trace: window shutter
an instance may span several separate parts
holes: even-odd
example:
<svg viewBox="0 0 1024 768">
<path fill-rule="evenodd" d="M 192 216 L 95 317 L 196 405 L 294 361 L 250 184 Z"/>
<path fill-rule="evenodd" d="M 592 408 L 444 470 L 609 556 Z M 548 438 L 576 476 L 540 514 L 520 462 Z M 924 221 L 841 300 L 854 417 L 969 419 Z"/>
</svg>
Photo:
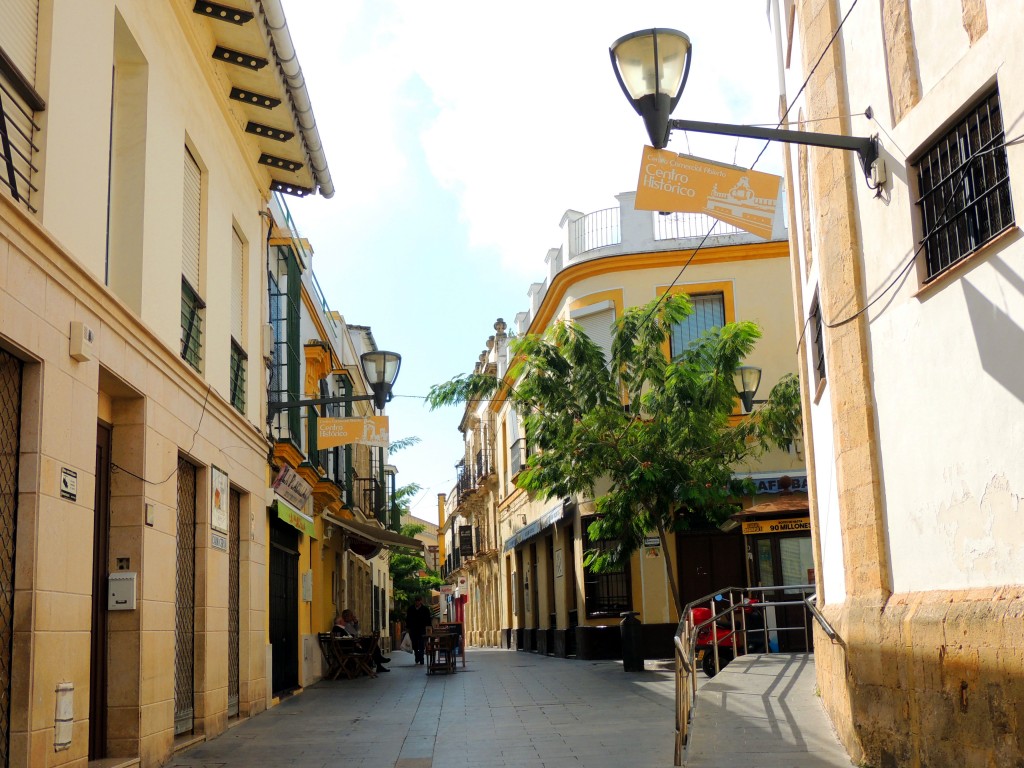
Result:
<svg viewBox="0 0 1024 768">
<path fill-rule="evenodd" d="M 201 172 L 197 162 L 186 147 L 184 162 L 183 219 L 183 235 L 182 274 L 198 295 L 200 291 L 199 277 L 200 273 L 200 235 L 201 213 Z"/>
<path fill-rule="evenodd" d="M 232 233 L 232 244 L 231 317 L 231 333 L 238 344 L 242 347 L 244 294 L 244 248 L 242 239 L 233 228 Z"/>
<path fill-rule="evenodd" d="M 606 361 L 610 361 L 613 335 L 612 328 L 615 318 L 615 308 L 610 308 L 574 317 L 574 320 L 589 338 L 603 350 Z"/>
<path fill-rule="evenodd" d="M 36 75 L 36 58 L 38 15 L 39 5 L 38 0 L 5 0 L 4 9 L 0 17 L 0 47 L 13 62 L 20 72 L 31 84 L 35 85 Z"/>
</svg>

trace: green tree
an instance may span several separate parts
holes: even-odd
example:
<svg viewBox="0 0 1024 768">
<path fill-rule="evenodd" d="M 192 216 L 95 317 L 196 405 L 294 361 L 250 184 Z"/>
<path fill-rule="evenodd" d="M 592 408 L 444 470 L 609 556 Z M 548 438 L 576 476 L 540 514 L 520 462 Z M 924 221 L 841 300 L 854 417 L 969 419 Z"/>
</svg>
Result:
<svg viewBox="0 0 1024 768">
<path fill-rule="evenodd" d="M 689 298 L 678 294 L 627 310 L 615 325 L 610 361 L 575 323 L 555 323 L 542 335 L 526 335 L 512 343 L 513 362 L 505 382 L 480 374 L 463 375 L 432 388 L 427 399 L 432 408 L 498 395 L 509 398 L 523 416 L 528 441 L 535 447 L 517 485 L 546 498 L 578 495 L 594 499 L 598 519 L 588 528 L 592 540 L 616 540 L 618 546 L 586 553 L 586 566 L 598 572 L 625 562 L 649 534 L 656 531 L 661 540 L 667 576 L 677 608 L 682 610 L 674 566 L 668 554 L 667 533 L 686 530 L 703 518 L 717 524 L 738 508 L 737 497 L 751 491 L 748 484 L 733 479 L 733 466 L 773 445 L 785 446 L 799 430 L 799 394 L 795 376 L 786 376 L 772 391 L 766 403 L 748 417 L 736 418 L 733 374 L 761 336 L 760 329 L 752 322 L 735 322 L 707 332 L 671 361 L 666 353 L 672 326 L 693 312 Z M 598 481 L 609 490 L 595 497 Z"/>
<path fill-rule="evenodd" d="M 423 555 L 406 551 L 393 551 L 388 562 L 393 584 L 394 612 L 391 617 L 392 621 L 404 620 L 406 611 L 415 596 L 441 584 L 440 575 L 435 571 L 428 569 Z M 404 520 L 410 516 L 410 504 L 422 487 L 414 483 L 396 489 L 393 502 L 403 521 L 399 529 L 402 536 L 414 537 L 425 529 L 425 525 Z"/>
</svg>

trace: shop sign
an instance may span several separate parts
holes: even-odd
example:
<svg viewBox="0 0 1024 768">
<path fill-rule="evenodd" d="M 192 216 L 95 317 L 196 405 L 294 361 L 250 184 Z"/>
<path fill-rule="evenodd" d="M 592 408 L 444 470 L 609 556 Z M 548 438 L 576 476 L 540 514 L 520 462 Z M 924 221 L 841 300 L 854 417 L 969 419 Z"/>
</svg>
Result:
<svg viewBox="0 0 1024 768">
<path fill-rule="evenodd" d="M 636 210 L 704 213 L 766 239 L 771 238 L 781 186 L 782 177 L 717 163 L 646 146 L 644 150 L 635 203 Z"/>
<path fill-rule="evenodd" d="M 279 472 L 272 486 L 273 491 L 291 506 L 300 510 L 304 508 L 312 492 L 312 486 L 308 483 L 294 470 L 285 464 Z"/>
<path fill-rule="evenodd" d="M 278 518 L 287 523 L 309 537 L 315 538 L 315 529 L 313 520 L 309 517 L 280 499 L 275 501 Z"/>
<path fill-rule="evenodd" d="M 371 446 L 387 448 L 389 444 L 389 422 L 387 416 L 370 416 L 363 418 L 331 418 L 325 417 L 317 419 L 317 445 L 320 450 L 355 443 Z"/>
<path fill-rule="evenodd" d="M 790 519 L 781 519 L 743 522 L 741 531 L 746 535 L 770 533 L 811 532 L 809 518 L 792 518 Z"/>
<path fill-rule="evenodd" d="M 458 530 L 459 546 L 460 555 L 465 558 L 472 557 L 474 553 L 473 544 L 473 530 L 472 526 L 459 526 Z"/>
<path fill-rule="evenodd" d="M 808 489 L 806 473 L 754 473 L 733 476 L 738 479 L 748 479 L 754 483 L 756 494 L 775 494 L 783 491 L 779 481 L 784 477 L 789 478 L 789 485 L 785 490 L 789 492 L 799 492 L 806 493 Z"/>
<path fill-rule="evenodd" d="M 660 547 L 661 545 L 660 537 L 656 536 L 648 536 L 644 538 L 643 547 Z"/>
<path fill-rule="evenodd" d="M 445 585 L 440 585 L 439 590 L 440 594 L 445 595 L 450 595 L 454 594 L 455 590 L 454 585 L 448 584 L 443 584 Z"/>
</svg>

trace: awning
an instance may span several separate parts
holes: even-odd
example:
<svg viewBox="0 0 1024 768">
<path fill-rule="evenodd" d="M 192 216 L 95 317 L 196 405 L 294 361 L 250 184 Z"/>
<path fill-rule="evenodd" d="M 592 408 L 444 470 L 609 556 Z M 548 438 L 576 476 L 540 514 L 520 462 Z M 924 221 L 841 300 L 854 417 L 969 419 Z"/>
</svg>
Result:
<svg viewBox="0 0 1024 768">
<path fill-rule="evenodd" d="M 278 518 L 292 526 L 304 534 L 312 538 L 316 538 L 314 523 L 313 519 L 296 509 L 280 498 L 276 498 L 275 502 Z"/>
<path fill-rule="evenodd" d="M 325 521 L 346 530 L 350 537 L 362 542 L 365 546 L 356 548 L 357 553 L 367 558 L 375 556 L 381 548 L 398 547 L 422 552 L 424 548 L 423 543 L 415 538 L 407 537 L 390 530 L 352 520 L 337 517 L 326 512 L 322 515 Z M 365 553 L 373 551 L 370 555 Z"/>
<path fill-rule="evenodd" d="M 572 507 L 569 503 L 569 498 L 561 501 L 554 507 L 539 518 L 521 529 L 505 541 L 503 551 L 508 551 L 526 542 L 567 517 Z"/>
</svg>

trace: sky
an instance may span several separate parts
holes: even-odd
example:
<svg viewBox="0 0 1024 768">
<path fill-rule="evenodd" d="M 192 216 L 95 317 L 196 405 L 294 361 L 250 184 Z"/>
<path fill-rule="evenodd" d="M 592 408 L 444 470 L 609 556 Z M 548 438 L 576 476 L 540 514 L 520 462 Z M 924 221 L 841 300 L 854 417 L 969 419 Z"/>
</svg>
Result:
<svg viewBox="0 0 1024 768">
<path fill-rule="evenodd" d="M 286 199 L 298 229 L 314 248 L 313 270 L 330 306 L 353 324 L 371 326 L 378 347 L 400 353 L 404 359 L 387 409 L 392 440 L 414 436 L 421 441 L 392 455 L 400 485 L 415 483 L 423 488 L 412 504 L 413 515 L 436 523 L 437 494 L 451 491 L 464 444 L 458 429 L 461 407 L 430 412 L 423 399 L 431 386 L 472 370 L 499 316 L 514 328 L 514 315 L 528 308 L 527 288 L 546 277 L 545 254 L 561 242 L 560 220 L 567 209 L 586 213 L 616 206 L 615 194 L 635 189 L 647 132 L 622 93 L 611 68 L 608 47 L 618 37 L 643 28 L 668 27 L 686 32 L 693 47 L 690 75 L 674 118 L 775 125 L 779 91 L 774 38 L 764 0 L 628 0 L 521 0 L 515 4 L 457 0 L 282 0 L 336 191 L 332 198 Z M 764 145 L 761 141 L 675 132 L 667 149 L 749 168 Z M 757 164 L 756 169 L 781 174 L 782 150 L 774 144 Z"/>
</svg>

